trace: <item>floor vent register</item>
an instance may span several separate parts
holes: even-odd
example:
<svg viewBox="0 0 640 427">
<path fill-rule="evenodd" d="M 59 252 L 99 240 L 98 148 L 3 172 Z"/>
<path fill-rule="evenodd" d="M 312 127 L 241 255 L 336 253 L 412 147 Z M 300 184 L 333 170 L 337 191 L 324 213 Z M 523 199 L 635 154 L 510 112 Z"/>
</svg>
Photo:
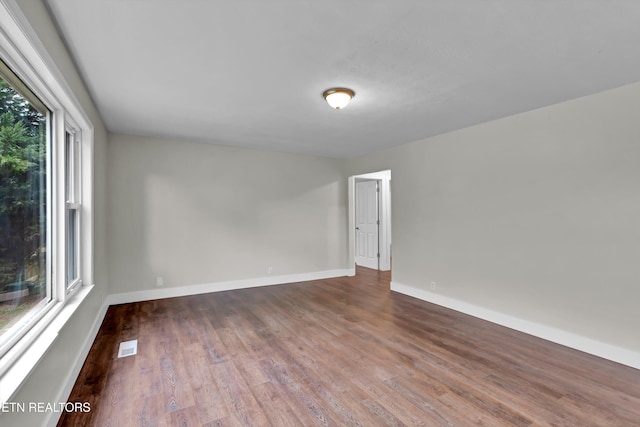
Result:
<svg viewBox="0 0 640 427">
<path fill-rule="evenodd" d="M 120 343 L 119 348 L 118 354 L 118 358 L 120 358 L 130 356 L 137 354 L 137 340 L 130 340 L 132 341 L 127 341 Z"/>
</svg>

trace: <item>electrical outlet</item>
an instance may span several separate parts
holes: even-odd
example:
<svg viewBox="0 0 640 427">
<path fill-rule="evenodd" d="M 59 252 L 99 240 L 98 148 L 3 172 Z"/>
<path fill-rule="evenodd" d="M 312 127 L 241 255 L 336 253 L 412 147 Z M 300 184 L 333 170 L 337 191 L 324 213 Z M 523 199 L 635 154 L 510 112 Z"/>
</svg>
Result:
<svg viewBox="0 0 640 427">
<path fill-rule="evenodd" d="M 164 283 L 163 282 L 163 278 L 162 276 L 158 276 L 156 279 L 156 286 L 158 287 L 162 287 Z"/>
<path fill-rule="evenodd" d="M 430 286 L 431 290 L 436 290 L 437 286 L 437 285 L 435 281 L 431 281 Z"/>
<path fill-rule="evenodd" d="M 272 274 L 273 270 L 273 269 L 272 267 L 268 267 L 268 274 Z"/>
</svg>

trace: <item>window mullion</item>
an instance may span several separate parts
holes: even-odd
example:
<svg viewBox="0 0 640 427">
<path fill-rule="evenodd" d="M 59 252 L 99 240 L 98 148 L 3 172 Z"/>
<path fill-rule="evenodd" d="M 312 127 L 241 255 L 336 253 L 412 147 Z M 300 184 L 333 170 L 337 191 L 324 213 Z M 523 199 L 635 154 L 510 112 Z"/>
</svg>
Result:
<svg viewBox="0 0 640 427">
<path fill-rule="evenodd" d="M 53 220 L 55 224 L 53 238 L 56 249 L 53 254 L 54 280 L 55 298 L 59 301 L 64 301 L 66 293 L 66 246 L 67 224 L 67 208 L 66 204 L 68 196 L 67 187 L 66 146 L 66 132 L 64 111 L 60 110 L 56 110 L 53 114 L 54 138 L 52 149 L 53 163 L 54 170 L 53 177 L 54 181 L 53 202 Z"/>
</svg>

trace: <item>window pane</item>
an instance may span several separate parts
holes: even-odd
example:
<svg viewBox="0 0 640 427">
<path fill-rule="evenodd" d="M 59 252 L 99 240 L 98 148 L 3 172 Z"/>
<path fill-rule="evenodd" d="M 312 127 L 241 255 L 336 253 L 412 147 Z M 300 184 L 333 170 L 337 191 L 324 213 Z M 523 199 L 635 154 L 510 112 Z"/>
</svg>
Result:
<svg viewBox="0 0 640 427">
<path fill-rule="evenodd" d="M 67 239 L 67 285 L 69 285 L 78 278 L 77 259 L 78 252 L 77 249 L 78 238 L 77 240 L 78 218 L 78 213 L 76 209 L 67 209 L 67 224 L 68 228 Z"/>
<path fill-rule="evenodd" d="M 47 133 L 48 125 L 46 116 L 39 112 L 5 80 L 0 77 L 0 348 L 5 346 L 9 341 L 23 330 L 23 326 L 51 298 L 50 284 L 47 278 L 47 168 Z"/>
<path fill-rule="evenodd" d="M 72 174 L 73 171 L 71 167 L 73 162 L 72 163 L 73 147 L 72 140 L 72 136 L 69 132 L 65 132 L 65 200 L 68 202 L 73 202 L 73 194 L 72 187 L 73 189 Z"/>
</svg>

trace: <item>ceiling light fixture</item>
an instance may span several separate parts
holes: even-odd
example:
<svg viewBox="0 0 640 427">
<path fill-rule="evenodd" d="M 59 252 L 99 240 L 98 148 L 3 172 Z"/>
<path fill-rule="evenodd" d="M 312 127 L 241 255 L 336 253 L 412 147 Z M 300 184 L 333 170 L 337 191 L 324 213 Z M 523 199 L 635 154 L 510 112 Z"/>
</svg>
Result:
<svg viewBox="0 0 640 427">
<path fill-rule="evenodd" d="M 341 109 L 345 107 L 355 95 L 354 91 L 350 89 L 344 88 L 331 88 L 324 91 L 323 96 L 327 102 L 332 108 L 337 109 Z"/>
</svg>

